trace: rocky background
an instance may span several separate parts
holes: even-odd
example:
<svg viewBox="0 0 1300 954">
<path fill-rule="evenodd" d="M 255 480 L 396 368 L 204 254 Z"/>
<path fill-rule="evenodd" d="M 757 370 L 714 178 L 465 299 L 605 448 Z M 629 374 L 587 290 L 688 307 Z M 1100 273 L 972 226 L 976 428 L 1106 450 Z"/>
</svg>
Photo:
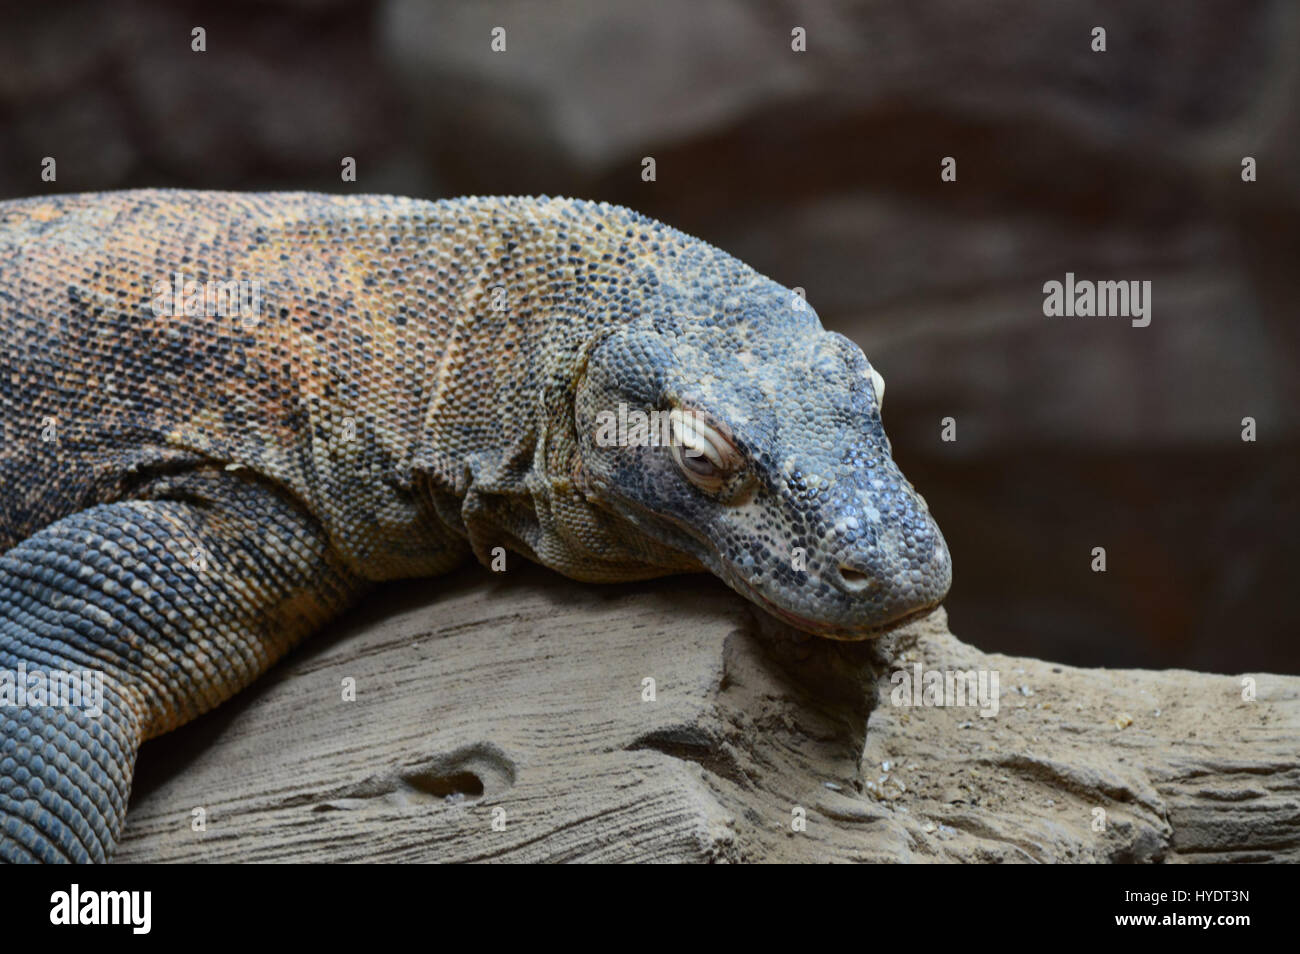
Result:
<svg viewBox="0 0 1300 954">
<path fill-rule="evenodd" d="M 119 3 L 14 4 L 0 13 L 0 197 L 141 186 L 391 192 L 431 198 L 468 193 L 565 193 L 627 204 L 719 245 L 785 284 L 803 287 L 826 324 L 857 340 L 890 382 L 885 418 L 900 463 L 934 510 L 954 552 L 955 582 L 947 607 L 953 630 L 982 649 L 1080 664 L 1300 672 L 1300 611 L 1290 597 L 1300 563 L 1300 279 L 1300 6 L 1289 0 L 1196 0 L 1192 2 L 936 2 L 861 3 L 689 0 L 589 3 L 272 0 L 215 6 L 143 0 Z M 1153 323 L 1044 318 L 1042 285 L 1071 271 L 1081 278 L 1152 281 Z M 357 158 L 358 182 L 340 183 L 341 157 Z M 58 159 L 58 183 L 40 181 L 42 157 Z M 941 157 L 957 158 L 958 181 L 940 182 Z M 1258 182 L 1241 182 L 1242 156 L 1258 160 Z M 207 29 L 207 53 L 190 51 L 192 27 Z M 1090 571 L 1095 546 L 1107 548 L 1108 572 Z M 1090 50 L 1092 27 L 1107 29 L 1107 52 Z M 807 53 L 790 50 L 793 27 L 807 29 Z M 1245 416 L 1258 421 L 1258 441 L 1240 440 Z M 940 441 L 943 417 L 956 419 L 957 441 Z M 506 28 L 506 52 L 489 49 L 495 26 Z M 645 156 L 656 158 L 657 181 L 641 180 Z"/>
</svg>

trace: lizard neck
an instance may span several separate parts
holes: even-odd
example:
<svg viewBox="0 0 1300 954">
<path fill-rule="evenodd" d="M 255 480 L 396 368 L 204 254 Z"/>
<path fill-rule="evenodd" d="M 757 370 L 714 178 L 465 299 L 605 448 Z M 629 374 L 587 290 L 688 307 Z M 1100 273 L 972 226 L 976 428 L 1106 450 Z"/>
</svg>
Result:
<svg viewBox="0 0 1300 954">
<path fill-rule="evenodd" d="M 456 204 L 456 226 L 450 248 L 435 238 L 445 233 L 443 222 L 430 224 L 438 248 L 434 307 L 427 312 L 426 336 L 438 339 L 437 363 L 429 378 L 414 459 L 414 475 L 421 496 L 443 524 L 468 539 L 480 561 L 491 562 L 496 547 L 520 551 L 554 567 L 551 555 L 562 551 L 554 511 L 569 490 L 576 449 L 573 439 L 573 395 L 586 351 L 604 328 L 621 320 L 606 287 L 585 277 L 584 263 L 605 256 L 600 219 L 574 213 L 576 204 L 564 200 L 478 199 Z"/>
</svg>

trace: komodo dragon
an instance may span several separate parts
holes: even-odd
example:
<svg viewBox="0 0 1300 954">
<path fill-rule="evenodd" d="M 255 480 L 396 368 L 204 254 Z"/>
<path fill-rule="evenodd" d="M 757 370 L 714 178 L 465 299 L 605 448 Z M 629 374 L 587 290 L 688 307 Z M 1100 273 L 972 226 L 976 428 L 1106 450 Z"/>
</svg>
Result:
<svg viewBox="0 0 1300 954">
<path fill-rule="evenodd" d="M 0 697 L 0 858 L 11 861 L 107 860 L 120 836 L 138 746 L 227 700 L 376 581 L 444 573 L 472 554 L 485 564 L 508 549 L 581 581 L 618 581 L 705 569 L 793 627 L 835 638 L 860 639 L 927 612 L 945 597 L 951 577 L 948 549 L 924 502 L 895 466 L 879 414 L 884 382 L 850 340 L 825 330 L 802 298 L 713 247 L 620 206 L 556 198 L 469 198 L 432 202 L 393 197 L 148 191 L 46 197 L 0 203 L 0 394 L 4 424 L 0 478 Z M 37 679 L 78 670 L 102 673 L 103 707 L 38 705 Z M 667 442 L 609 422 L 638 419 L 669 420 Z M 26 705 L 15 704 L 15 689 L 32 688 Z"/>
</svg>

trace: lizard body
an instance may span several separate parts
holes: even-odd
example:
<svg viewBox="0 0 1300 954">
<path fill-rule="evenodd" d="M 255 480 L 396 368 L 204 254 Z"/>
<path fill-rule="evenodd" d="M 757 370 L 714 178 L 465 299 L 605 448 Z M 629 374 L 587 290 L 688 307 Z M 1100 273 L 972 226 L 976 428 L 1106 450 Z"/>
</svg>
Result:
<svg viewBox="0 0 1300 954">
<path fill-rule="evenodd" d="M 612 581 L 708 569 L 767 611 L 803 629 L 840 639 L 866 637 L 937 606 L 951 581 L 947 548 L 925 505 L 895 466 L 878 417 L 883 381 L 852 342 L 825 330 L 803 300 L 719 250 L 624 208 L 566 199 L 474 198 L 429 202 L 391 197 L 143 191 L 38 198 L 0 203 L 0 401 L 5 423 L 0 465 L 0 668 L 97 669 L 105 672 L 105 712 L 97 718 L 66 708 L 0 708 L 0 859 L 105 860 L 119 837 L 137 746 L 225 700 L 376 581 L 442 573 L 473 555 L 487 564 L 500 546 L 582 580 Z M 609 422 L 628 411 L 664 414 L 673 447 L 610 437 Z M 227 312 L 243 287 L 248 307 Z"/>
</svg>

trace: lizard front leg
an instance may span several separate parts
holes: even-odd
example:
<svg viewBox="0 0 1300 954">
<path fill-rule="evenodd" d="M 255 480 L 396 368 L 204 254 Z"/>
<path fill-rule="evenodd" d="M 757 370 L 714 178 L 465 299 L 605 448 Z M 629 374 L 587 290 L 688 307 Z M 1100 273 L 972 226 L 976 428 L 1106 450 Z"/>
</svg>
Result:
<svg viewBox="0 0 1300 954">
<path fill-rule="evenodd" d="M 55 522 L 0 556 L 0 670 L 49 674 L 72 671 L 102 672 L 102 714 L 88 706 L 10 705 L 0 707 L 0 859 L 7 861 L 102 861 L 111 856 L 121 832 L 139 743 L 171 729 L 212 708 L 254 680 L 299 639 L 342 609 L 365 585 L 339 561 L 313 518 L 277 489 L 236 473 L 187 477 L 151 490 L 152 499 L 98 506 Z"/>
</svg>

